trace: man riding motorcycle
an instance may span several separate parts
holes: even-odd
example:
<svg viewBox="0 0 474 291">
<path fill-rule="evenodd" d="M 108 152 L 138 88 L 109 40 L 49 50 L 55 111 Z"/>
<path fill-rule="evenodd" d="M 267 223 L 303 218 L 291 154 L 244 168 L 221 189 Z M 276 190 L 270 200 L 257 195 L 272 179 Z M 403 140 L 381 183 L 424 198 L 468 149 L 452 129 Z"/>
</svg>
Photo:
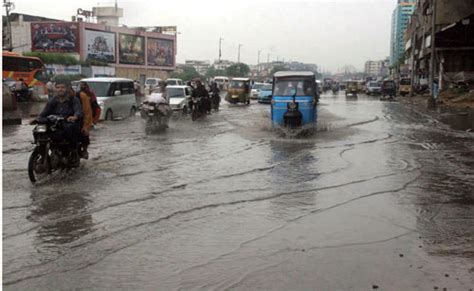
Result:
<svg viewBox="0 0 474 291">
<path fill-rule="evenodd" d="M 81 136 L 81 132 L 83 112 L 80 100 L 73 95 L 69 94 L 71 83 L 65 79 L 60 79 L 56 80 L 55 89 L 55 95 L 50 99 L 41 113 L 40 113 L 39 118 L 45 118 L 50 115 L 57 115 L 64 118 L 69 122 L 66 122 L 61 130 L 56 131 L 52 139 L 57 141 L 66 140 L 69 142 L 72 155 L 74 161 L 79 163 L 78 147 Z M 33 124 L 37 121 L 35 120 L 30 123 Z"/>
<path fill-rule="evenodd" d="M 202 84 L 201 81 L 197 80 L 196 83 L 196 87 L 197 88 L 192 91 L 192 98 L 198 98 L 201 97 L 201 103 L 203 107 L 205 112 L 210 113 L 211 109 L 211 103 L 209 98 L 209 94 L 208 92 Z M 192 112 L 194 104 L 193 103 L 192 99 L 189 102 L 188 107 L 191 111 Z"/>
</svg>

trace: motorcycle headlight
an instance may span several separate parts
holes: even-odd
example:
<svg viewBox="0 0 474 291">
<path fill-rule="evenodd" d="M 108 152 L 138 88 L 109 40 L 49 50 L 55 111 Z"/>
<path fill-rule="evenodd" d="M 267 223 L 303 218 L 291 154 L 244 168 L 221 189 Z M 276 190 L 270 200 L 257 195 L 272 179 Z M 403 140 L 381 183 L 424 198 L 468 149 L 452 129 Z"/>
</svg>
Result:
<svg viewBox="0 0 474 291">
<path fill-rule="evenodd" d="M 290 104 L 288 105 L 290 109 L 296 109 L 297 108 L 297 104 L 293 102 L 290 102 L 292 103 L 288 103 Z"/>
<path fill-rule="evenodd" d="M 154 106 L 150 105 L 148 106 L 148 110 L 153 110 L 156 108 Z"/>
<path fill-rule="evenodd" d="M 38 133 L 45 133 L 47 130 L 47 126 L 45 125 L 37 125 L 36 129 L 34 130 Z"/>
</svg>

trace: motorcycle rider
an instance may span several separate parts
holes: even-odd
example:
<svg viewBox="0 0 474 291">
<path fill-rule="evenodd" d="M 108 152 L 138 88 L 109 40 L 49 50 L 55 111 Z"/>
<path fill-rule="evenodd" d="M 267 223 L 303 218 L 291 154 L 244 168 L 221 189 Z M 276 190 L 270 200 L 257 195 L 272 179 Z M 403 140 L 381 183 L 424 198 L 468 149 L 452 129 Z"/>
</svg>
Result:
<svg viewBox="0 0 474 291">
<path fill-rule="evenodd" d="M 50 115 L 57 115 L 65 118 L 67 122 L 64 125 L 62 129 L 58 131 L 52 136 L 53 140 L 59 141 L 65 139 L 69 141 L 73 160 L 75 163 L 79 163 L 78 146 L 81 135 L 80 131 L 82 125 L 81 121 L 83 116 L 83 112 L 81 102 L 75 96 L 70 94 L 71 83 L 65 79 L 57 79 L 55 85 L 55 96 L 49 100 L 45 107 L 38 117 L 45 118 Z M 36 122 L 33 120 L 32 124 Z"/>
<path fill-rule="evenodd" d="M 220 102 L 220 90 L 216 82 L 212 82 L 210 89 L 211 97 L 211 99 L 216 98 L 217 98 L 216 102 Z"/>
<path fill-rule="evenodd" d="M 192 92 L 192 98 L 197 98 L 201 97 L 201 101 L 202 107 L 204 110 L 205 113 L 206 111 L 209 115 L 210 114 L 211 106 L 208 92 L 202 84 L 200 80 L 196 80 L 196 87 Z M 193 107 L 193 103 L 191 99 L 188 105 L 192 112 Z"/>
</svg>

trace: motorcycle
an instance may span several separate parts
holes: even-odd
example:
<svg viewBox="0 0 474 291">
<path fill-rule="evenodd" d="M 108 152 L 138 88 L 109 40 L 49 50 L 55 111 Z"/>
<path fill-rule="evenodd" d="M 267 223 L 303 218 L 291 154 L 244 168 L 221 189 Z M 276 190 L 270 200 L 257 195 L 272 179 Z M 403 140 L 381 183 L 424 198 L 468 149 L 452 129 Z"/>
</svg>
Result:
<svg viewBox="0 0 474 291">
<path fill-rule="evenodd" d="M 146 121 L 145 129 L 146 133 L 150 133 L 154 130 L 163 130 L 168 128 L 169 119 L 172 113 L 170 106 L 166 103 L 160 103 L 145 101 L 140 106 L 140 114 L 142 119 Z"/>
<path fill-rule="evenodd" d="M 205 105 L 206 101 L 211 101 L 203 99 L 206 97 L 193 97 L 191 98 L 192 104 L 192 109 L 191 114 L 193 122 L 194 121 L 203 116 L 205 116 L 208 112 L 207 106 Z"/>
<path fill-rule="evenodd" d="M 219 106 L 220 104 L 221 98 L 219 94 L 220 93 L 215 92 L 211 94 L 211 108 L 217 111 L 219 110 Z"/>
<path fill-rule="evenodd" d="M 68 142 L 64 140 L 59 142 L 52 139 L 54 133 L 61 130 L 67 121 L 62 117 L 55 115 L 51 115 L 45 118 L 39 118 L 31 124 L 37 124 L 33 130 L 34 142 L 36 146 L 30 156 L 28 164 L 28 173 L 30 181 L 34 183 L 42 179 L 58 170 L 63 170 L 80 167 L 80 159 L 78 155 L 74 155 Z"/>
</svg>

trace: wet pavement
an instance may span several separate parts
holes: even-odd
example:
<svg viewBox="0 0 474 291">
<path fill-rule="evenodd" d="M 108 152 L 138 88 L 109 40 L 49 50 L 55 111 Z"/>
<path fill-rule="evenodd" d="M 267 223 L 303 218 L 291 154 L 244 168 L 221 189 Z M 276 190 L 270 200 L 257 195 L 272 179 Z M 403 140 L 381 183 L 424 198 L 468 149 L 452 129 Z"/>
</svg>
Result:
<svg viewBox="0 0 474 291">
<path fill-rule="evenodd" d="M 456 131 L 398 102 L 382 102 L 374 97 L 359 96 L 356 100 L 330 94 L 323 96 L 319 111 L 318 131 L 315 136 L 298 139 L 283 137 L 271 129 L 268 105 L 253 103 L 249 106 L 223 105 L 222 110 L 194 123 L 188 118 L 174 117 L 166 133 L 146 135 L 140 118 L 104 122 L 94 131 L 89 160 L 68 174 L 59 174 L 35 186 L 29 182 L 26 167 L 32 144 L 31 125 L 3 127 L 3 287 L 7 290 L 89 289 L 166 290 L 174 289 L 307 290 L 472 290 L 474 283 L 474 133 Z"/>
</svg>

